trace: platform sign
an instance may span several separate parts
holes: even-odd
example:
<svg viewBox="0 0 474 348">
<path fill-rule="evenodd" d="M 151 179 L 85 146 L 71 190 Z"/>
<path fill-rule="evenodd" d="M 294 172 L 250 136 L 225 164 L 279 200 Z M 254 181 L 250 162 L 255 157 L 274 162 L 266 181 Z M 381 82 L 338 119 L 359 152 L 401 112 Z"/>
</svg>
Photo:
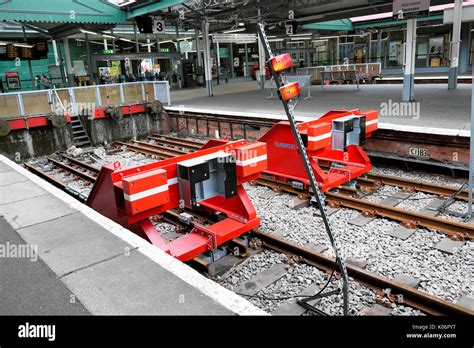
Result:
<svg viewBox="0 0 474 348">
<path fill-rule="evenodd" d="M 153 17 L 153 33 L 157 34 L 166 32 L 165 31 L 165 21 L 157 17 Z"/>
<path fill-rule="evenodd" d="M 213 34 L 213 35 L 212 39 L 214 43 L 232 43 L 239 44 L 248 43 L 252 43 L 256 42 L 256 34 Z"/>
<path fill-rule="evenodd" d="M 430 4 L 430 0 L 393 0 L 393 15 L 395 19 L 405 19 L 423 17 L 429 15 Z"/>
</svg>

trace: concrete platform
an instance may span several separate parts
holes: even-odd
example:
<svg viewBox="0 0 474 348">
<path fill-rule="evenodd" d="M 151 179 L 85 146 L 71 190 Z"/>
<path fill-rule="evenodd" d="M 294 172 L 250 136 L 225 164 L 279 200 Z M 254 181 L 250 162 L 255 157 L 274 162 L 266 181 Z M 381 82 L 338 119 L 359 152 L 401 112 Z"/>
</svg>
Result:
<svg viewBox="0 0 474 348">
<path fill-rule="evenodd" d="M 419 115 L 399 116 L 380 115 L 379 125 L 380 129 L 387 129 L 434 134 L 469 136 L 469 126 L 471 90 L 471 84 L 458 84 L 458 90 L 447 90 L 447 84 L 424 84 L 415 86 L 415 101 L 420 103 Z M 177 111 L 226 114 L 244 117 L 278 118 L 286 119 L 281 103 L 278 99 L 267 99 L 270 94 L 269 90 L 261 90 L 256 81 L 220 85 L 214 88 L 214 97 L 208 98 L 204 88 L 172 92 L 172 106 L 165 109 Z M 300 99 L 295 110 L 295 115 L 298 120 L 306 120 L 310 118 L 319 117 L 329 110 L 345 108 L 366 110 L 371 109 L 381 111 L 383 103 L 396 103 L 401 102 L 402 90 L 402 85 L 361 85 L 360 90 L 355 91 L 353 85 L 331 85 L 322 90 L 320 86 L 311 86 L 312 98 L 306 100 Z"/>
<path fill-rule="evenodd" d="M 26 170 L 0 155 L 0 283 L 0 315 L 109 315 L 262 315 L 266 314 L 241 297 L 217 284 L 115 223 L 99 214 Z M 24 250 L 23 254 L 13 254 L 13 250 Z"/>
</svg>

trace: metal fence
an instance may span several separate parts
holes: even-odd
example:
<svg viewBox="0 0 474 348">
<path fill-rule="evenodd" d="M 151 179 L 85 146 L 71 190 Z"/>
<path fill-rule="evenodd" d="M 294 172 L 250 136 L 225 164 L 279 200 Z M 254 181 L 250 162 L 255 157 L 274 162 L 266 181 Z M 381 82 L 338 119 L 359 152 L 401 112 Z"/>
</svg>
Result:
<svg viewBox="0 0 474 348">
<path fill-rule="evenodd" d="M 124 105 L 158 100 L 164 104 L 171 105 L 170 85 L 168 81 L 144 81 L 140 82 L 122 83 L 77 87 L 54 89 L 4 93 L 0 94 L 0 118 L 12 118 L 47 114 L 64 110 L 76 115 L 80 113 L 85 109 L 89 110 L 98 107 Z"/>
</svg>

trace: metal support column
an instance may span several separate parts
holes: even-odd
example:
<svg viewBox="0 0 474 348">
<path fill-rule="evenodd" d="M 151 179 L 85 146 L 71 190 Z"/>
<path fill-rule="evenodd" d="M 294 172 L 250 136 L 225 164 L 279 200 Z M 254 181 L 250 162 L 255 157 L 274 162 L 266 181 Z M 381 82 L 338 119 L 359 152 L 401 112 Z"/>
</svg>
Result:
<svg viewBox="0 0 474 348">
<path fill-rule="evenodd" d="M 249 44 L 245 43 L 244 48 L 245 52 L 244 57 L 245 57 L 244 64 L 244 75 L 245 77 L 249 76 L 248 58 L 248 45 Z"/>
<path fill-rule="evenodd" d="M 32 85 L 32 89 L 39 87 L 37 86 L 36 86 L 34 74 L 32 68 L 31 60 L 28 60 L 28 64 L 30 75 Z M 24 41 L 27 42 L 27 40 L 26 31 L 24 26 L 22 26 L 23 34 Z"/>
<path fill-rule="evenodd" d="M 135 43 L 136 53 L 139 53 L 140 51 L 138 38 L 137 27 L 135 22 L 133 25 L 134 35 L 134 39 Z"/>
<path fill-rule="evenodd" d="M 147 40 L 147 52 L 149 53 L 153 52 L 151 50 L 151 41 L 148 37 Z"/>
<path fill-rule="evenodd" d="M 85 37 L 86 53 L 86 59 L 88 68 L 88 72 L 90 77 L 91 83 L 94 79 L 92 70 L 91 51 L 90 46 L 89 37 L 87 33 L 85 33 Z"/>
<path fill-rule="evenodd" d="M 209 23 L 205 18 L 202 22 L 203 49 L 204 57 L 204 68 L 206 85 L 207 95 L 209 97 L 213 96 L 212 76 L 211 63 L 210 54 L 209 31 Z"/>
<path fill-rule="evenodd" d="M 72 87 L 76 85 L 75 84 L 73 70 L 70 52 L 69 43 L 68 39 L 64 37 L 63 41 L 65 52 L 66 68 L 68 84 Z"/>
<path fill-rule="evenodd" d="M 234 66 L 233 48 L 233 44 L 231 43 L 229 43 L 229 53 L 230 61 L 231 77 L 233 78 L 235 77 Z"/>
<path fill-rule="evenodd" d="M 115 38 L 113 38 L 112 41 L 112 49 L 115 54 L 116 52 L 116 45 Z M 110 30 L 112 36 L 114 36 L 113 29 Z"/>
<path fill-rule="evenodd" d="M 220 65 L 221 67 L 220 60 L 220 45 L 218 41 L 216 44 L 216 59 L 217 77 L 217 82 L 218 86 L 220 82 Z"/>
<path fill-rule="evenodd" d="M 410 102 L 414 100 L 414 86 L 415 64 L 416 35 L 416 19 L 407 19 L 407 28 L 406 45 L 404 61 L 404 74 L 403 87 L 402 102 Z"/>
<path fill-rule="evenodd" d="M 470 138 L 470 151 L 469 166 L 468 195 L 468 216 L 472 219 L 472 215 L 473 191 L 474 187 L 473 183 L 474 169 L 474 143 L 473 139 L 474 133 L 474 65 L 472 68 L 472 75 L 471 100 L 471 115 Z"/>
<path fill-rule="evenodd" d="M 457 89 L 457 83 L 459 60 L 459 56 L 461 40 L 461 32 L 462 0 L 455 0 L 455 5 L 453 15 L 453 27 L 451 44 L 450 65 L 448 83 L 448 89 Z"/>
<path fill-rule="evenodd" d="M 199 35 L 199 31 L 196 27 L 195 32 L 196 49 L 197 61 L 197 70 L 200 71 L 202 67 L 202 59 L 200 45 Z"/>
<path fill-rule="evenodd" d="M 377 42 L 376 57 L 376 61 L 380 63 L 382 63 L 382 30 L 380 29 L 377 34 Z"/>
<path fill-rule="evenodd" d="M 104 50 L 108 50 L 108 43 L 106 38 L 104 38 L 103 41 Z"/>
<path fill-rule="evenodd" d="M 156 34 L 157 48 L 157 52 L 160 52 L 161 49 L 160 44 L 160 37 L 158 33 Z"/>
<path fill-rule="evenodd" d="M 59 65 L 61 77 L 61 79 L 64 86 L 66 83 L 66 77 L 64 64 L 61 50 L 61 46 L 59 44 L 56 44 L 56 40 L 53 40 L 55 46 L 57 45 L 56 54 L 57 52 L 57 61 Z"/>
</svg>

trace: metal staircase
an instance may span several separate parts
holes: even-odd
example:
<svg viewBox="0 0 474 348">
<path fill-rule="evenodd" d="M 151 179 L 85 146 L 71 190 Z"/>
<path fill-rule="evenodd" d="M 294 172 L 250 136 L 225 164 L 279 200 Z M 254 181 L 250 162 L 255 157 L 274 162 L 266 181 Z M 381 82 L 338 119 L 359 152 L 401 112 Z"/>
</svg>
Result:
<svg viewBox="0 0 474 348">
<path fill-rule="evenodd" d="M 71 121 L 74 145 L 77 147 L 92 147 L 92 143 L 90 138 L 85 129 L 79 116 L 74 115 L 76 116 L 71 116 Z"/>
</svg>

